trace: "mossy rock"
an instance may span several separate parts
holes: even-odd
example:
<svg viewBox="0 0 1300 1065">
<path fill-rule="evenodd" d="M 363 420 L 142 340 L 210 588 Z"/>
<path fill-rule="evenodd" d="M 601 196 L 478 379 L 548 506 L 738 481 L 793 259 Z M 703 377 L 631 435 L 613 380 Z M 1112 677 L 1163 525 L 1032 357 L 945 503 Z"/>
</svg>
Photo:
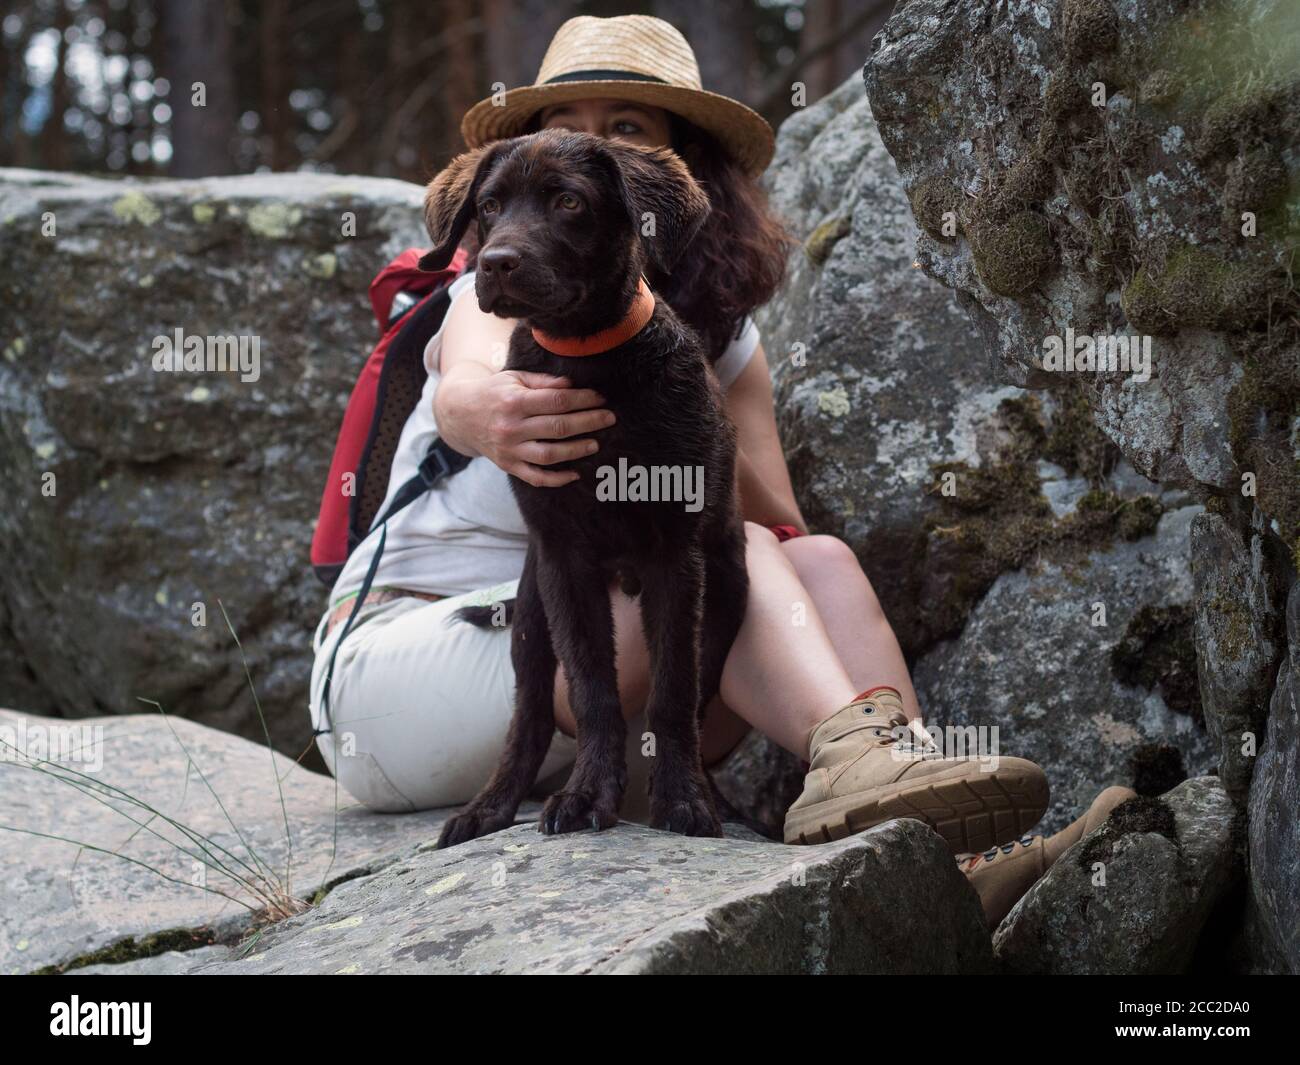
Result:
<svg viewBox="0 0 1300 1065">
<path fill-rule="evenodd" d="M 1235 262 L 1199 246 L 1182 245 L 1166 257 L 1162 268 L 1153 264 L 1142 265 L 1121 293 L 1121 305 L 1130 326 L 1144 335 L 1170 335 L 1184 328 L 1203 328 L 1230 332 L 1248 329 L 1258 324 L 1267 312 L 1271 272 L 1255 263 Z"/>
<path fill-rule="evenodd" d="M 1121 290 L 1120 298 L 1121 308 L 1130 327 L 1140 334 L 1155 336 L 1174 335 L 1179 327 L 1172 313 L 1164 306 L 1161 286 L 1146 267 L 1141 267 Z"/>
<path fill-rule="evenodd" d="M 835 244 L 851 232 L 851 220 L 846 217 L 835 217 L 819 225 L 805 241 L 804 249 L 809 261 L 818 266 L 822 265 L 830 254 Z"/>
<path fill-rule="evenodd" d="M 1291 552 L 1293 564 L 1300 570 L 1300 460 L 1289 434 L 1281 431 L 1264 435 L 1253 441 L 1246 450 L 1245 461 L 1256 476 L 1257 503 L 1266 516 L 1270 518 L 1278 534 Z"/>
<path fill-rule="evenodd" d="M 1056 71 L 1050 75 L 1044 87 L 1043 104 L 1045 117 L 1054 121 L 1061 121 L 1084 112 L 1090 105 L 1088 91 L 1076 70 L 1068 69 Z"/>
<path fill-rule="evenodd" d="M 958 190 L 948 181 L 943 178 L 935 176 L 922 179 L 907 194 L 918 225 L 932 238 L 944 242 L 952 242 L 961 228 L 958 221 L 954 226 L 953 234 L 944 233 L 944 215 L 951 212 L 956 222 L 960 198 Z"/>
<path fill-rule="evenodd" d="M 1005 222 L 989 221 L 977 223 L 969 234 L 973 254 L 980 277 L 992 292 L 1005 297 L 1018 297 L 1033 289 L 1056 261 L 1056 252 L 1047 218 L 1035 211 L 1023 211 L 1009 217 Z"/>
<path fill-rule="evenodd" d="M 1051 164 L 1035 152 L 1022 157 L 1005 172 L 997 188 L 994 198 L 994 209 L 999 216 L 1008 216 L 1042 204 L 1052 193 L 1055 183 Z"/>
<path fill-rule="evenodd" d="M 1064 468 L 1067 472 L 1085 477 L 1093 485 L 1100 483 L 1114 468 L 1120 454 L 1119 450 L 1097 425 L 1092 406 L 1082 383 L 1073 382 L 1055 393 L 1057 404 L 1050 431 L 1045 437 L 1042 456 Z"/>
<path fill-rule="evenodd" d="M 1274 83 L 1266 81 L 1258 85 L 1228 91 L 1208 103 L 1199 123 L 1199 130 L 1193 142 L 1193 151 L 1198 159 L 1205 162 L 1217 156 L 1231 154 L 1242 148 L 1260 144 L 1268 140 L 1274 129 L 1278 88 Z"/>
<path fill-rule="evenodd" d="M 1062 33 L 1067 55 L 1074 60 L 1085 60 L 1094 56 L 1112 51 L 1118 43 L 1119 23 L 1115 8 L 1106 0 L 1065 0 L 1062 12 Z"/>
<path fill-rule="evenodd" d="M 1123 498 L 1097 489 L 1084 495 L 1074 513 L 1057 521 L 1043 492 L 1037 464 L 1043 458 L 1063 459 L 1068 468 L 1096 476 L 1108 471 L 1115 452 L 1093 422 L 1081 389 L 1057 405 L 1049 424 L 1038 397 L 1025 396 L 1004 400 L 998 408 L 1000 426 L 1010 439 L 996 460 L 974 467 L 956 461 L 931 467 L 937 508 L 925 521 L 929 540 L 927 569 L 951 575 L 946 588 L 929 606 L 943 632 L 959 631 L 971 610 L 1000 574 L 1018 569 L 1044 552 L 1061 561 L 1084 560 L 1089 552 L 1121 538 L 1134 540 L 1154 533 L 1164 509 L 1154 497 Z M 943 494 L 946 473 L 956 476 L 956 494 Z"/>
<path fill-rule="evenodd" d="M 1138 97 L 1140 102 L 1161 108 L 1168 107 L 1176 103 L 1185 90 L 1186 82 L 1180 74 L 1169 70 L 1159 69 L 1150 73 L 1142 82 L 1139 88 Z"/>
<path fill-rule="evenodd" d="M 1260 231 L 1266 234 L 1287 229 L 1287 214 L 1285 210 L 1290 190 L 1290 178 L 1286 167 L 1277 151 L 1269 145 L 1243 153 L 1228 164 L 1224 189 L 1224 223 L 1231 230 L 1236 230 L 1242 225 L 1242 212 L 1251 212 L 1257 216 Z"/>
<path fill-rule="evenodd" d="M 1199 693 L 1193 611 L 1185 605 L 1159 606 L 1147 604 L 1143 606 L 1130 621 L 1120 641 L 1111 651 L 1111 663 L 1116 677 L 1125 683 L 1151 690 L 1158 690 L 1170 709 L 1189 715 L 1199 727 L 1204 727 L 1204 716 Z"/>
<path fill-rule="evenodd" d="M 1177 844 L 1178 838 L 1175 815 L 1164 799 L 1139 795 L 1117 806 L 1099 828 L 1084 842 L 1075 859 L 1081 869 L 1091 871 L 1097 863 L 1108 864 L 1112 860 L 1115 844 L 1124 836 L 1135 834 L 1156 833 Z"/>
</svg>

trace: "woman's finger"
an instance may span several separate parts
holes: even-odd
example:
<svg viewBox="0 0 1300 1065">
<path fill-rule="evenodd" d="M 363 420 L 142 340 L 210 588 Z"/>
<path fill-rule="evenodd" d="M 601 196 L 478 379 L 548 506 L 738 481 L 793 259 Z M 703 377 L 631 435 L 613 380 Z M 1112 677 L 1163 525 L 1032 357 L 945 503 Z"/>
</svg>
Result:
<svg viewBox="0 0 1300 1065">
<path fill-rule="evenodd" d="M 526 418 L 518 424 L 516 437 L 519 441 L 560 440 L 579 435 L 589 434 L 613 425 L 616 419 L 612 411 L 600 407 L 569 414 L 537 416 Z"/>
<path fill-rule="evenodd" d="M 507 371 L 530 389 L 544 389 L 567 388 L 571 387 L 571 380 L 566 377 L 558 377 L 538 372 L 517 370 Z"/>
<path fill-rule="evenodd" d="M 507 472 L 531 485 L 538 487 L 561 487 L 578 479 L 577 471 L 552 471 L 525 462 L 521 462 L 512 465 Z"/>
<path fill-rule="evenodd" d="M 544 466 L 587 456 L 594 453 L 599 448 L 594 440 L 585 439 L 576 441 L 550 442 L 531 440 L 520 445 L 515 451 L 519 458 L 530 464 Z"/>
<path fill-rule="evenodd" d="M 561 414 L 604 406 L 605 398 L 592 389 L 558 388 L 530 388 L 525 391 L 515 393 L 516 413 L 522 416 Z"/>
</svg>

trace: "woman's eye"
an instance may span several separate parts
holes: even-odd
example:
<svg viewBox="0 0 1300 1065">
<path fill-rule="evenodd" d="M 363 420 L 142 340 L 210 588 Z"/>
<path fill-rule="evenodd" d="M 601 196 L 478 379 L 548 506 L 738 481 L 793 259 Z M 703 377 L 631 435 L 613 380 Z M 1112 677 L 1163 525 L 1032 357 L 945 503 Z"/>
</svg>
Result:
<svg viewBox="0 0 1300 1065">
<path fill-rule="evenodd" d="M 581 201 L 574 195 L 570 193 L 563 193 L 556 199 L 559 205 L 567 210 L 577 210 L 581 205 Z"/>
<path fill-rule="evenodd" d="M 627 120 L 623 120 L 615 123 L 613 132 L 618 135 L 625 136 L 634 136 L 642 132 L 641 127 L 635 123 Z"/>
<path fill-rule="evenodd" d="M 487 198 L 482 201 L 478 207 L 479 213 L 486 215 L 491 215 L 496 213 L 499 209 L 500 205 L 495 199 Z"/>
</svg>

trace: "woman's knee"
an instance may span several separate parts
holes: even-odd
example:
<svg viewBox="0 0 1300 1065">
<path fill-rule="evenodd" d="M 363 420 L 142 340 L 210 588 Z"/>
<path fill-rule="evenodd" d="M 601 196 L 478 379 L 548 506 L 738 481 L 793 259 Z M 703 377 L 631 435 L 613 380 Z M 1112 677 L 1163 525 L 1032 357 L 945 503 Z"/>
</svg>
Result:
<svg viewBox="0 0 1300 1065">
<path fill-rule="evenodd" d="M 879 600 L 853 549 L 841 539 L 829 535 L 820 534 L 791 539 L 780 546 L 806 585 L 836 588 L 858 600 L 871 615 L 884 615 Z"/>
<path fill-rule="evenodd" d="M 857 556 L 849 545 L 837 537 L 824 534 L 816 534 L 791 539 L 782 544 L 782 549 L 798 569 L 822 571 L 861 571 Z"/>
</svg>

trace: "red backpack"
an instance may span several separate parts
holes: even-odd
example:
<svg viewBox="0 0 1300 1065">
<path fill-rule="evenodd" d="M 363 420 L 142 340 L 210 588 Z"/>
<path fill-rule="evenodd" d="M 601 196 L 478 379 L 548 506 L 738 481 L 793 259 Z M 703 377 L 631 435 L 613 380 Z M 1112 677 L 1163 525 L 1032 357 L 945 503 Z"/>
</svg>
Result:
<svg viewBox="0 0 1300 1065">
<path fill-rule="evenodd" d="M 465 268 L 467 253 L 459 249 L 445 270 L 429 273 L 418 268 L 422 250 L 413 248 L 404 251 L 377 275 L 369 287 L 370 298 L 381 335 L 364 366 L 349 398 L 336 442 L 311 547 L 311 561 L 316 575 L 331 587 L 354 549 L 369 533 L 388 490 L 391 465 L 403 427 L 419 399 L 427 377 L 422 355 L 428 342 L 441 325 L 450 301 L 447 289 Z M 420 495 L 442 477 L 463 467 L 468 460 L 436 439 L 417 476 L 400 489 L 384 520 Z"/>
</svg>

